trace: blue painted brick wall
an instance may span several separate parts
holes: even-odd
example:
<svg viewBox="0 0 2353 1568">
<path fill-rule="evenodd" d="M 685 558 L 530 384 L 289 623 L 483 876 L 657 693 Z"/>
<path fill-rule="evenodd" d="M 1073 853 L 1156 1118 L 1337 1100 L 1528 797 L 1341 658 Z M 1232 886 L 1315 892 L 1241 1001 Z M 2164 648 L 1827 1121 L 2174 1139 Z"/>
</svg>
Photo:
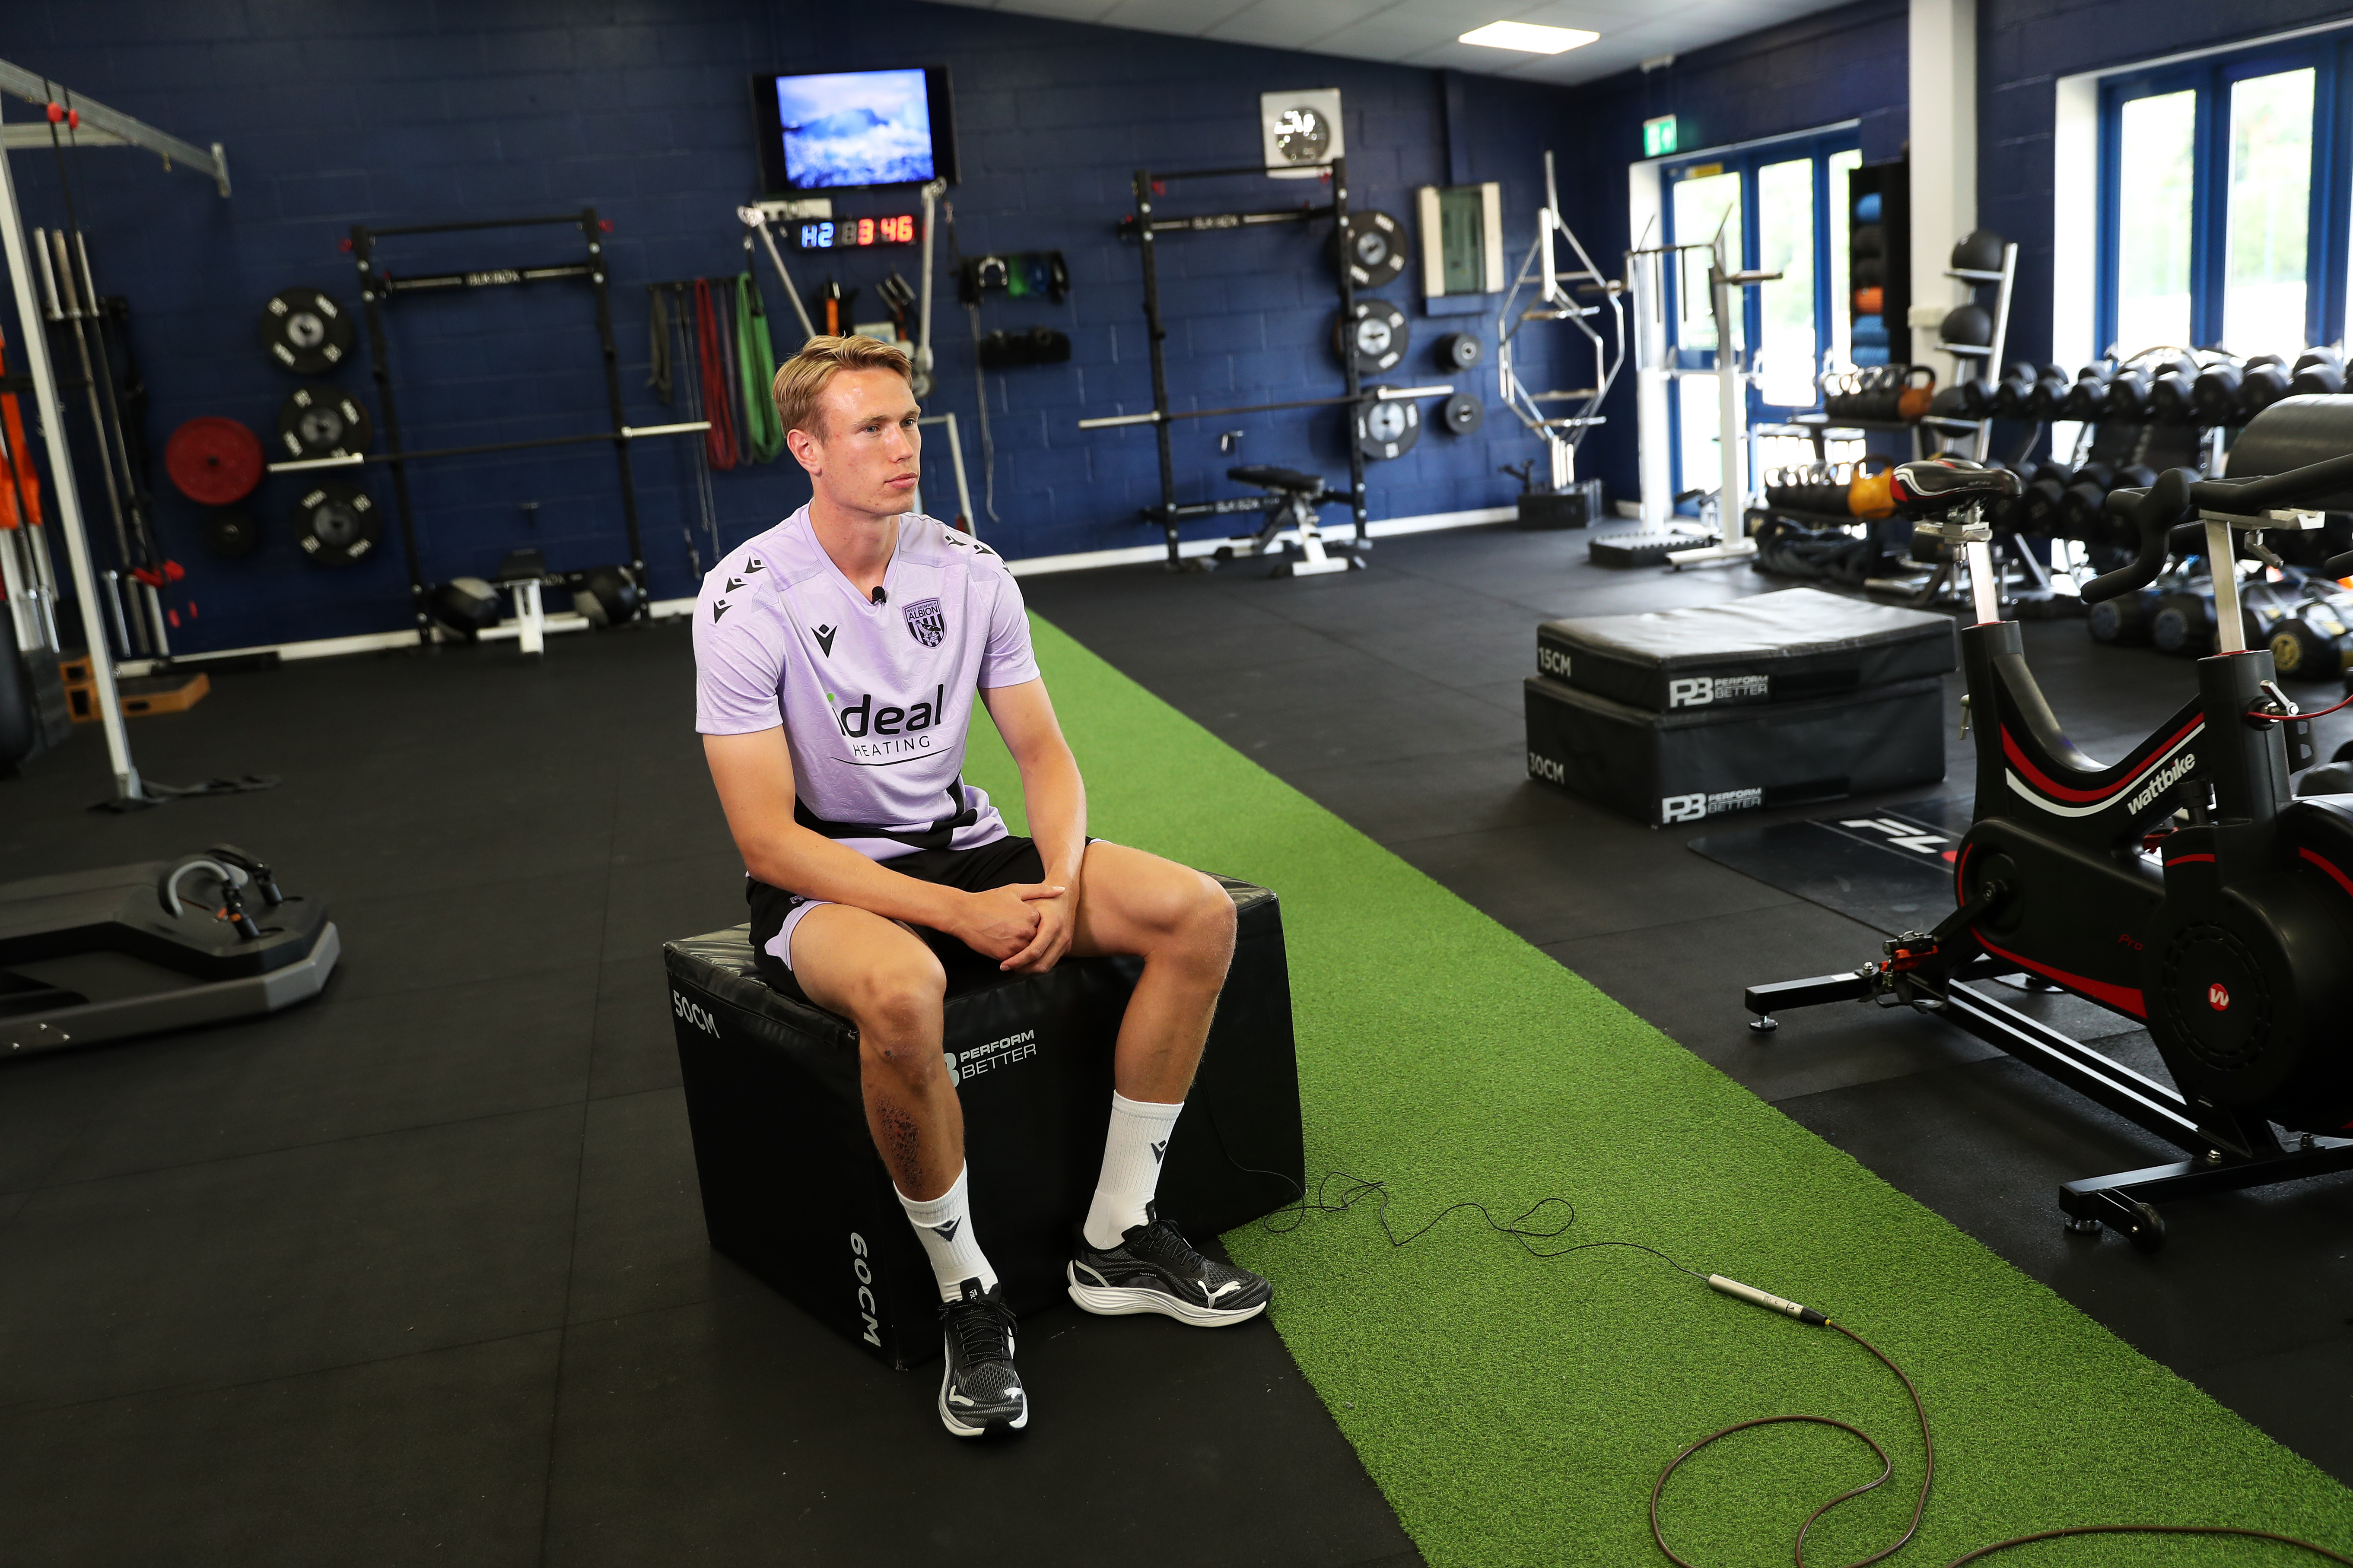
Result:
<svg viewBox="0 0 2353 1568">
<path fill-rule="evenodd" d="M 293 381 L 266 362 L 254 342 L 259 306 L 277 288 L 309 282 L 357 303 L 341 239 L 352 225 L 451 221 L 594 206 L 615 226 L 607 243 L 629 420 L 676 418 L 647 392 L 647 280 L 730 271 L 745 264 L 734 208 L 757 184 L 746 79 L 753 71 L 839 69 L 945 61 L 954 71 L 963 175 L 951 195 L 963 250 L 1063 249 L 1074 285 L 1062 305 L 987 302 L 981 330 L 1048 324 L 1073 336 L 1071 363 L 989 376 L 997 519 L 980 527 L 1012 557 L 1151 542 L 1134 510 L 1157 496 L 1149 432 L 1079 433 L 1077 418 L 1149 406 L 1136 252 L 1113 237 L 1134 168 L 1253 163 L 1261 90 L 1334 85 L 1345 91 L 1355 198 L 1411 219 L 1411 185 L 1446 178 L 1440 80 L 1436 73 L 893 0 L 843 10 L 727 0 L 21 0 L 0 10 L 0 56 L 197 142 L 226 142 L 237 195 L 121 150 L 84 152 L 72 179 L 103 289 L 131 298 L 155 445 L 194 415 L 226 414 L 266 432 Z M 400 302 L 391 310 L 392 357 L 404 431 L 412 447 L 601 428 L 606 416 L 586 292 L 557 286 Z M 1282 400 L 1337 391 L 1322 226 L 1167 241 L 1172 397 L 1180 407 Z M 249 503 L 268 530 L 263 551 L 239 563 L 213 562 L 196 542 L 203 513 L 157 473 L 162 532 L 202 614 L 181 641 L 199 649 L 403 626 L 407 605 L 397 549 L 340 573 L 303 565 L 286 523 L 298 485 L 273 478 Z M 511 546 L 535 542 L 562 567 L 623 556 L 612 459 L 590 447 L 416 467 L 414 494 L 427 577 L 488 572 Z M 1580 146 L 1578 92 L 1485 80 L 1470 98 L 1469 177 L 1504 181 L 1511 243 L 1522 245 L 1539 191 L 1541 150 Z M 1415 453 L 1369 471 L 1375 517 L 1498 505 L 1514 488 L 1495 470 L 1538 449 L 1500 416 L 1467 440 L 1429 430 Z M 1245 428 L 1243 458 L 1345 471 L 1338 414 L 1306 410 L 1179 426 L 1177 469 L 1186 496 L 1234 493 L 1215 447 L 1219 428 Z M 636 449 L 644 535 L 657 595 L 688 594 L 689 449 L 672 440 Z M 577 251 L 576 235 L 550 228 L 386 242 L 395 270 L 509 264 Z M 976 499 L 981 486 L 970 327 L 953 298 L 944 233 L 937 299 L 938 408 L 959 413 Z M 723 544 L 732 546 L 806 499 L 790 458 L 715 478 Z M 1316 187 L 1253 178 L 1174 189 L 1165 211 L 1288 205 Z M 836 275 L 871 319 L 880 279 L 917 260 L 903 251 L 797 262 L 804 288 Z M 18 154 L 13 162 L 28 224 L 58 223 L 65 195 L 47 158 Z M 1421 318 L 1410 276 L 1383 291 L 1412 314 L 1418 342 L 1399 374 L 1432 375 L 1431 341 L 1465 321 Z M 936 512 L 954 496 L 936 435 L 927 454 L 927 498 Z M 781 348 L 790 349 L 789 308 L 763 278 Z M 341 382 L 375 405 L 364 350 Z M 904 199 L 846 195 L 838 211 L 872 214 Z M 1486 366 L 1471 384 L 1493 401 Z"/>
</svg>

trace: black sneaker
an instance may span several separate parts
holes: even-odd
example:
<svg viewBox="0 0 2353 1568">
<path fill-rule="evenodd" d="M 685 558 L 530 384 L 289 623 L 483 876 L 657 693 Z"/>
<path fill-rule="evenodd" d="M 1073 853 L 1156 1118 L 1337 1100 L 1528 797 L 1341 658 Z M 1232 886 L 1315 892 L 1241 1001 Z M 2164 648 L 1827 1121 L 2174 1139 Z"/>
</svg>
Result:
<svg viewBox="0 0 2353 1568">
<path fill-rule="evenodd" d="M 959 1437 L 981 1437 L 993 1429 L 1022 1430 L 1029 1420 L 1026 1394 L 1013 1364 L 1015 1314 L 1004 1305 L 1002 1284 L 983 1292 L 976 1279 L 963 1280 L 961 1300 L 943 1303 L 940 1311 L 944 1331 L 944 1373 L 938 1401 L 938 1412 L 948 1432 Z"/>
<path fill-rule="evenodd" d="M 1247 1321 L 1263 1311 L 1272 1298 L 1269 1281 L 1246 1270 L 1212 1260 L 1194 1248 L 1173 1223 L 1158 1215 L 1155 1205 L 1147 1205 L 1147 1223 L 1128 1228 L 1116 1247 L 1097 1250 L 1080 1238 L 1078 1255 L 1067 1268 L 1069 1296 L 1085 1310 L 1103 1316 L 1156 1312 L 1194 1326 L 1222 1327 Z"/>
</svg>

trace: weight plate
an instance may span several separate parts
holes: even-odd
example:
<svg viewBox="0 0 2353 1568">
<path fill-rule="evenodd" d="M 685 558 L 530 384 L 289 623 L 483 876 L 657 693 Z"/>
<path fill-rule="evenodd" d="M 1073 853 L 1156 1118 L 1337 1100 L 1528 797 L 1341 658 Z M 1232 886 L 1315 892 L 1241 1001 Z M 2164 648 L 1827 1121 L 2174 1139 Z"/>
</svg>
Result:
<svg viewBox="0 0 2353 1568">
<path fill-rule="evenodd" d="M 264 452 L 259 439 L 238 421 L 220 416 L 200 416 L 185 422 L 170 437 L 166 449 L 166 470 L 175 486 L 191 500 L 207 506 L 228 506 L 249 495 L 260 482 L 264 470 Z"/>
<path fill-rule="evenodd" d="M 372 426 L 365 409 L 353 397 L 333 386 L 302 386 L 290 394 L 279 411 L 276 426 L 279 442 L 291 459 L 306 459 L 365 452 L 372 441 Z"/>
<path fill-rule="evenodd" d="M 1442 337 L 1438 343 L 1438 356 L 1442 365 L 1457 369 L 1468 369 L 1479 363 L 1483 356 L 1483 343 L 1478 335 L 1469 332 L 1454 332 Z"/>
<path fill-rule="evenodd" d="M 1406 317 L 1396 306 L 1380 300 L 1356 301 L 1352 317 L 1335 323 L 1335 351 L 1345 358 L 1352 352 L 1359 374 L 1384 373 L 1402 362 L 1410 339 Z"/>
<path fill-rule="evenodd" d="M 1355 415 L 1355 437 L 1359 450 L 1367 458 L 1380 460 L 1395 458 L 1410 450 L 1418 439 L 1421 418 L 1418 405 L 1409 400 L 1375 400 L 1359 405 Z"/>
<path fill-rule="evenodd" d="M 1442 424 L 1451 433 L 1460 436 L 1473 433 L 1483 424 L 1483 405 L 1474 395 L 1458 392 L 1446 399 L 1441 409 Z"/>
<path fill-rule="evenodd" d="M 348 313 L 329 296 L 317 289 L 300 286 L 283 289 L 268 300 L 262 313 L 259 331 L 262 346 L 275 363 L 294 373 L 311 376 L 331 372 L 342 363 L 355 343 L 355 330 Z"/>
<path fill-rule="evenodd" d="M 1353 285 L 1360 289 L 1382 287 L 1400 277 L 1407 264 L 1407 237 L 1401 222 L 1387 213 L 1368 209 L 1348 215 L 1345 236 L 1335 230 L 1331 253 L 1335 261 L 1345 260 Z"/>
<path fill-rule="evenodd" d="M 366 557 L 379 542 L 381 530 L 375 501 L 364 491 L 342 481 L 326 481 L 311 489 L 298 501 L 293 522 L 298 544 L 312 564 L 335 566 L 350 564 Z"/>
<path fill-rule="evenodd" d="M 203 540 L 208 553 L 221 559 L 237 559 L 252 553 L 261 543 L 260 528 L 249 515 L 241 510 L 225 510 L 214 513 L 203 525 Z"/>
</svg>

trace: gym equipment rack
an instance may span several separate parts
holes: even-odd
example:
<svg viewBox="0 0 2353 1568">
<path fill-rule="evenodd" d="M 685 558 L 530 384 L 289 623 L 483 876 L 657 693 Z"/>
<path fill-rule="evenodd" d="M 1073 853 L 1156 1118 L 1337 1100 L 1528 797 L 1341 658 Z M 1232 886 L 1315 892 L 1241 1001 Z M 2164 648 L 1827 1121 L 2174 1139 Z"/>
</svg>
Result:
<svg viewBox="0 0 2353 1568">
<path fill-rule="evenodd" d="M 707 421 L 632 427 L 626 424 L 602 237 L 605 227 L 592 206 L 573 214 L 384 227 L 353 224 L 349 243 L 361 285 L 375 379 L 388 451 L 380 455 L 353 454 L 269 465 L 270 473 L 385 464 L 390 467 L 419 642 L 432 640 L 434 622 L 417 543 L 406 464 L 421 460 L 609 441 L 616 455 L 629 555 L 628 568 L 644 603 L 649 595 L 629 444 L 639 437 L 702 432 Z M 611 428 L 600 432 L 417 450 L 404 449 L 390 373 L 382 307 L 393 295 L 509 286 L 584 278 L 592 284 Z M 376 242 L 387 237 L 557 225 L 574 225 L 586 239 L 586 258 L 577 262 L 396 277 L 378 266 L 375 256 Z"/>
<path fill-rule="evenodd" d="M 0 251 L 5 253 L 20 327 L 20 350 L 49 459 L 48 490 L 56 531 L 64 542 L 76 598 L 81 611 L 99 721 L 105 738 L 116 794 L 110 805 L 122 809 L 162 803 L 185 794 L 211 792 L 204 784 L 184 789 L 142 780 L 130 750 L 117 684 L 116 664 L 100 606 L 109 600 L 93 563 L 43 308 L 36 294 L 37 263 L 28 245 L 5 153 L 69 143 L 133 147 L 158 154 L 166 170 L 182 169 L 211 180 L 224 200 L 231 194 L 225 153 L 217 142 L 207 151 L 61 88 L 41 76 L 0 60 L 0 93 L 41 107 L 49 122 L 0 127 Z M 57 586 L 46 547 L 46 531 L 25 513 L 25 570 L 5 572 L 11 629 L 20 649 L 59 652 L 54 606 Z M 73 253 L 87 283 L 86 255 L 77 242 Z M 108 431 L 100 425 L 101 459 L 107 461 Z"/>
<path fill-rule="evenodd" d="M 1164 527 L 1169 570 L 1182 570 L 1178 525 L 1182 521 L 1239 512 L 1277 510 L 1290 503 L 1280 494 L 1185 503 L 1177 501 L 1168 425 L 1176 420 L 1318 405 L 1355 405 L 1375 397 L 1384 400 L 1452 393 L 1452 386 L 1381 389 L 1366 394 L 1353 353 L 1342 351 L 1345 394 L 1338 397 L 1195 411 L 1174 411 L 1169 404 L 1164 347 L 1166 331 L 1161 311 L 1156 270 L 1156 237 L 1163 234 L 1215 232 L 1331 217 L 1341 233 L 1346 231 L 1348 194 L 1345 158 L 1334 158 L 1328 166 L 1332 199 L 1328 204 L 1284 209 L 1155 217 L 1153 202 L 1159 188 L 1173 181 L 1267 175 L 1274 171 L 1261 165 L 1169 172 L 1138 169 L 1134 174 L 1134 217 L 1121 226 L 1140 247 L 1153 399 L 1151 413 L 1081 420 L 1078 428 L 1090 429 L 1150 424 L 1155 431 L 1161 503 L 1144 510 L 1144 518 Z M 1349 504 L 1355 526 L 1354 552 L 1369 549 L 1363 453 L 1353 437 L 1348 441 L 1349 489 L 1326 494 Z M 1335 267 L 1341 322 L 1353 321 L 1356 290 L 1347 266 Z"/>
</svg>

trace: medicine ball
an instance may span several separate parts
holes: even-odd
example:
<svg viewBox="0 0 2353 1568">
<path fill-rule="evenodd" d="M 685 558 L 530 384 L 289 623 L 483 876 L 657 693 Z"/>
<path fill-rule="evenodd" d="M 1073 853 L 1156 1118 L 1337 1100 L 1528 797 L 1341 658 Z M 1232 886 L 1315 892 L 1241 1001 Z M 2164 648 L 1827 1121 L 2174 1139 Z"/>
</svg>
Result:
<svg viewBox="0 0 2353 1568">
<path fill-rule="evenodd" d="M 573 595 L 573 608 L 593 626 L 599 628 L 626 623 L 636 616 L 641 598 L 637 583 L 622 567 L 606 566 L 589 570 Z"/>
<path fill-rule="evenodd" d="M 500 623 L 504 605 L 496 588 L 478 577 L 459 577 L 435 586 L 428 595 L 428 608 L 436 623 L 470 642 L 481 632 Z"/>
<path fill-rule="evenodd" d="M 1967 302 L 1945 315 L 1939 330 L 1940 341 L 1947 343 L 1976 347 L 1990 346 L 1993 334 L 1993 322 L 1990 315 L 1982 306 Z"/>
<path fill-rule="evenodd" d="M 1951 254 L 1950 267 L 1957 271 L 1999 272 L 2002 265 L 2004 241 L 1999 234 L 1987 229 L 1978 229 L 1971 232 L 1956 244 Z"/>
</svg>

